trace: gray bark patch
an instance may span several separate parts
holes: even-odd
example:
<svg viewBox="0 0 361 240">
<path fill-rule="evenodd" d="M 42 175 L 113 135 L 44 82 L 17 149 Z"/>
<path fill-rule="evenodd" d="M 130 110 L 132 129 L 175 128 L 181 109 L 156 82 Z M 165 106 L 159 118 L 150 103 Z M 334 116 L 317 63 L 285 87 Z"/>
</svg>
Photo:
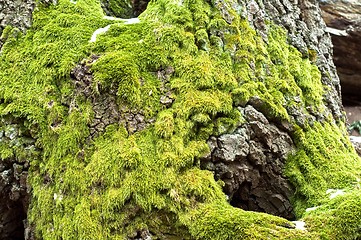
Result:
<svg viewBox="0 0 361 240">
<path fill-rule="evenodd" d="M 247 121 L 230 134 L 224 134 L 218 137 L 212 137 L 207 141 L 212 153 L 200 160 L 202 168 L 213 172 L 216 180 L 221 179 L 225 183 L 224 188 L 224 192 L 228 195 L 230 203 L 235 207 L 239 207 L 245 210 L 264 212 L 289 219 L 295 219 L 290 199 L 294 192 L 294 190 L 291 185 L 282 172 L 288 154 L 292 152 L 295 148 L 292 140 L 288 133 L 278 127 L 274 124 L 269 122 L 263 114 L 250 105 L 248 105 L 244 108 L 239 109 Z"/>
<path fill-rule="evenodd" d="M 0 120 L 0 144 L 8 147 L 9 151 L 8 157 L 0 158 L 0 239 L 32 239 L 31 228 L 27 224 L 27 211 L 29 206 L 31 189 L 27 182 L 28 172 L 30 162 L 36 158 L 38 150 L 35 146 L 35 140 L 24 126 L 24 120 L 11 117 L 2 117 Z"/>
</svg>

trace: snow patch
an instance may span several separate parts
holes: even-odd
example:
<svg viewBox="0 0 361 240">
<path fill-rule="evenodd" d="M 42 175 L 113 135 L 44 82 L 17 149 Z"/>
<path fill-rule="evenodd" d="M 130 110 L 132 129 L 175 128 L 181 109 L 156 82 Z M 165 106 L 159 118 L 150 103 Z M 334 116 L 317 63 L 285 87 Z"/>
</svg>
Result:
<svg viewBox="0 0 361 240">
<path fill-rule="evenodd" d="M 345 194 L 344 190 L 338 189 L 328 189 L 326 192 L 326 194 L 330 194 L 330 199 L 332 199 L 338 196 L 343 195 Z"/>
<path fill-rule="evenodd" d="M 57 200 L 58 201 L 62 201 L 63 197 L 63 195 L 59 194 L 59 195 L 56 193 L 55 192 L 53 197 L 55 201 Z"/>
<path fill-rule="evenodd" d="M 355 136 L 350 136 L 350 138 L 351 142 L 360 143 L 361 143 L 361 137 Z"/>
<path fill-rule="evenodd" d="M 122 20 L 122 19 L 110 16 L 104 16 L 103 19 L 110 20 Z"/>
<path fill-rule="evenodd" d="M 301 221 L 292 221 L 295 225 L 295 229 L 302 230 L 306 230 L 305 226 L 305 222 Z"/>
<path fill-rule="evenodd" d="M 109 20 L 115 20 L 124 21 L 121 23 L 126 24 L 133 24 L 140 23 L 140 20 L 137 18 L 133 18 L 127 19 L 117 18 L 109 16 L 105 16 L 102 18 Z M 102 34 L 108 31 L 111 25 L 107 25 L 106 27 L 95 30 L 89 42 L 96 42 L 96 39 L 97 35 Z"/>
<path fill-rule="evenodd" d="M 110 25 L 105 26 L 107 27 L 101 28 L 100 28 L 95 31 L 94 32 L 90 40 L 90 42 L 95 42 L 96 40 L 97 35 L 102 34 L 108 31 L 110 27 Z"/>
<path fill-rule="evenodd" d="M 133 24 L 140 23 L 140 20 L 137 18 L 132 18 L 128 19 L 118 18 L 110 16 L 104 16 L 103 19 L 115 21 L 123 21 L 124 24 Z"/>
<path fill-rule="evenodd" d="M 313 211 L 319 208 L 319 206 L 317 206 L 315 207 L 308 208 L 304 211 L 308 212 Z"/>
<path fill-rule="evenodd" d="M 127 20 L 123 23 L 126 24 L 133 24 L 140 23 L 140 20 L 137 18 L 131 18 L 129 19 L 124 19 Z"/>
<path fill-rule="evenodd" d="M 348 34 L 346 30 L 341 30 L 333 28 L 327 27 L 326 27 L 325 31 L 333 35 L 340 36 L 348 36 Z"/>
</svg>

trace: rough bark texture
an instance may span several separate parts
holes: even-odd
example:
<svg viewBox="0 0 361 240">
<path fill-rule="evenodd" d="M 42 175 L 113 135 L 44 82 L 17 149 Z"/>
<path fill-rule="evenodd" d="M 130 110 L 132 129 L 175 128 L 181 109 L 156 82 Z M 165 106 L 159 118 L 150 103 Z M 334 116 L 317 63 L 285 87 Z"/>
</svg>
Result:
<svg viewBox="0 0 361 240">
<path fill-rule="evenodd" d="M 105 90 L 100 87 L 98 89 L 99 93 L 95 95 L 93 93 L 92 86 L 95 82 L 91 73 L 89 65 L 95 62 L 100 56 L 92 56 L 89 61 L 85 61 L 74 68 L 71 74 L 76 92 L 72 95 L 72 99 L 67 99 L 65 104 L 71 109 L 75 107 L 74 105 L 77 97 L 82 96 L 89 100 L 92 104 L 95 117 L 89 125 L 90 131 L 90 140 L 104 133 L 106 127 L 115 123 L 120 124 L 125 126 L 129 134 L 134 134 L 135 132 L 143 130 L 151 124 L 155 122 L 155 118 L 146 118 L 143 112 L 135 108 L 131 108 L 124 102 L 119 103 L 116 99 L 116 88 L 109 91 Z M 153 73 L 162 83 L 161 89 L 162 93 L 159 101 L 165 108 L 170 107 L 174 100 L 171 96 L 171 92 L 168 85 L 170 78 L 174 72 L 174 68 L 168 67 L 168 68 L 157 70 L 159 71 Z"/>
<path fill-rule="evenodd" d="M 0 124 L 0 145 L 7 148 L 7 154 L 2 154 L 2 161 L 0 161 L 0 218 L 0 239 L 22 239 L 26 236 L 30 238 L 30 233 L 25 231 L 27 227 L 27 213 L 31 197 L 30 194 L 31 188 L 28 184 L 27 179 L 30 162 L 36 160 L 37 152 L 35 145 L 35 141 L 24 125 L 24 121 L 20 119 L 15 119 L 11 117 L 2 117 Z"/>
<path fill-rule="evenodd" d="M 290 219 L 294 219 L 293 209 L 289 200 L 294 191 L 286 179 L 282 175 L 286 157 L 294 148 L 290 135 L 292 134 L 292 127 L 284 126 L 268 116 L 268 120 L 261 112 L 257 112 L 261 119 L 249 116 L 250 111 L 245 111 L 246 124 L 237 129 L 235 133 L 221 136 L 217 138 L 213 138 L 208 142 L 213 154 L 207 158 L 212 161 L 203 160 L 205 168 L 215 172 L 216 179 L 222 179 L 225 183 L 224 191 L 230 198 L 231 204 L 247 210 L 262 211 Z M 260 33 L 264 40 L 267 41 L 267 30 L 266 21 L 271 20 L 287 29 L 290 43 L 294 46 L 306 57 L 314 58 L 316 64 L 322 73 L 322 82 L 325 86 L 329 86 L 326 91 L 324 100 L 327 105 L 329 113 L 323 113 L 312 111 L 305 112 L 299 109 L 289 108 L 288 111 L 298 124 L 303 125 L 316 120 L 321 122 L 330 112 L 335 120 L 344 120 L 340 91 L 339 79 L 332 58 L 332 44 L 329 34 L 324 31 L 326 27 L 320 14 L 317 1 L 300 1 L 278 0 L 276 1 L 241 1 L 246 11 L 242 13 Z M 262 103 L 255 101 L 250 101 L 246 109 L 261 108 Z M 280 131 L 276 126 L 281 127 Z"/>
<path fill-rule="evenodd" d="M 6 37 L 2 35 L 3 31 L 6 26 L 12 26 L 17 28 L 22 31 L 24 31 L 31 26 L 32 17 L 32 13 L 34 9 L 35 5 L 33 0 L 18 1 L 8 0 L 4 0 L 0 2 L 0 50 Z"/>
<path fill-rule="evenodd" d="M 101 7 L 98 1 L 42 1 L 36 29 L 26 37 L 9 35 L 1 40 L 13 45 L 4 45 L 0 61 L 0 101 L 0 192 L 0 239 L 34 238 L 35 234 L 44 239 L 167 239 L 169 235 L 174 239 L 263 239 L 270 236 L 276 239 L 312 239 L 345 237 L 350 239 L 359 237 L 359 215 L 352 212 L 360 204 L 359 181 L 361 165 L 345 135 L 339 81 L 332 59 L 332 46 L 316 0 L 185 1 L 179 2 L 168 0 L 153 1 L 141 18 L 140 23 L 129 24 L 103 18 L 103 12 L 120 17 L 136 16 L 145 9 L 148 1 L 103 1 Z M 13 25 L 23 31 L 29 26 L 34 3 L 26 2 L 20 7 L 9 1 L 4 1 L 4 26 L 11 20 Z M 347 188 L 350 193 L 341 202 L 351 203 L 341 208 L 337 199 L 330 203 L 326 190 L 332 188 Z M 309 226 L 309 232 L 296 231 L 288 220 L 304 216 Z M 26 177 L 29 170 L 32 185 L 31 226 L 25 222 L 30 198 Z M 306 214 L 306 208 L 322 205 L 319 212 Z M 97 35 L 96 42 L 89 43 L 90 36 L 100 30 L 105 32 Z M 228 197 L 227 202 L 220 186 L 215 180 L 224 181 L 223 191 Z M 252 212 L 264 212 L 287 219 Z M 46 5 L 55 5 L 44 14 Z"/>
<path fill-rule="evenodd" d="M 249 20 L 254 26 L 258 30 L 262 33 L 265 27 L 264 22 L 269 19 L 274 21 L 287 29 L 290 43 L 298 49 L 303 55 L 313 59 L 321 72 L 322 76 L 322 83 L 330 88 L 326 90 L 325 99 L 328 108 L 336 120 L 344 120 L 344 118 L 341 100 L 340 83 L 335 66 L 333 62 L 332 44 L 330 36 L 326 31 L 326 26 L 323 20 L 319 8 L 318 0 L 286 0 L 264 1 L 252 1 L 244 1 L 243 5 L 247 7 L 247 16 Z M 316 115 L 318 113 L 310 113 Z"/>
<path fill-rule="evenodd" d="M 236 129 L 235 133 L 229 134 L 225 134 L 218 137 L 212 137 L 208 142 L 211 152 L 208 156 L 201 160 L 203 168 L 214 172 L 216 180 L 221 179 L 225 182 L 224 191 L 229 197 L 232 205 L 247 210 L 264 212 L 290 219 L 295 219 L 290 199 L 294 191 L 292 186 L 282 173 L 285 163 L 287 155 L 294 150 L 295 147 L 291 138 L 285 130 L 281 130 L 275 125 L 269 122 L 265 116 L 250 105 L 243 108 L 238 109 L 245 117 L 246 122 Z"/>
<path fill-rule="evenodd" d="M 0 168 L 0 239 L 24 239 L 25 233 L 25 229 L 27 226 L 27 211 L 29 206 L 30 196 L 30 188 L 27 183 L 28 170 L 32 157 L 31 151 L 35 149 L 34 142 L 23 124 L 23 120 L 13 118 L 8 116 L 0 118 L 0 145 L 6 146 L 8 152 L 8 156 L 1 155 Z M 0 2 L 0 50 L 9 33 L 3 33 L 6 26 L 10 26 L 15 27 L 24 32 L 31 26 L 32 15 L 35 5 L 34 1 L 21 1 L 5 0 Z M 19 148 L 29 153 L 24 155 L 17 155 Z"/>
<path fill-rule="evenodd" d="M 34 1 L 29 0 L 19 1 L 13 1 L 3 0 L 0 4 L 0 34 L 4 28 L 8 25 L 16 27 L 23 31 L 31 26 L 32 13 L 34 9 L 35 5 Z"/>
<path fill-rule="evenodd" d="M 332 37 L 332 41 L 334 45 L 334 61 L 338 71 L 341 81 L 342 90 L 344 98 L 346 104 L 354 104 L 360 101 L 361 84 L 360 80 L 361 74 L 361 59 L 360 55 L 361 45 L 361 22 L 360 18 L 361 10 L 361 5 L 360 1 L 354 0 L 341 1 L 339 0 L 327 0 L 319 2 L 322 10 L 322 15 L 329 29 L 328 30 Z"/>
</svg>

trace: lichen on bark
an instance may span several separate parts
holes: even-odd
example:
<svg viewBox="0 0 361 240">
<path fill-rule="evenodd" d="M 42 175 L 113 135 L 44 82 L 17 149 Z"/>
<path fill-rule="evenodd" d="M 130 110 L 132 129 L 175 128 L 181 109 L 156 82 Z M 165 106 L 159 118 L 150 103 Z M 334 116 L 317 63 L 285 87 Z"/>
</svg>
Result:
<svg viewBox="0 0 361 240">
<path fill-rule="evenodd" d="M 39 5 L 33 16 L 33 25 L 25 34 L 9 35 L 0 55 L 0 80 L 1 116 L 13 115 L 25 119 L 41 152 L 40 157 L 30 161 L 29 182 L 32 187 L 32 199 L 28 217 L 39 239 L 133 239 L 147 235 L 161 239 L 310 239 L 358 236 L 358 221 L 356 217 L 347 225 L 339 209 L 341 199 L 348 204 L 347 210 L 359 205 L 357 180 L 361 173 L 359 160 L 346 137 L 342 119 L 328 109 L 325 94 L 330 86 L 324 86 L 321 73 L 313 61 L 287 42 L 287 30 L 269 21 L 264 26 L 264 31 L 260 33 L 250 26 L 242 4 L 234 1 L 186 1 L 164 0 L 152 1 L 140 16 L 139 23 L 128 24 L 122 20 L 105 19 L 99 0 L 60 0 L 54 5 Z M 241 210 L 231 206 L 222 190 L 222 182 L 217 182 L 211 172 L 200 169 L 199 159 L 209 153 L 207 142 L 210 137 L 231 133 L 247 120 L 247 116 L 238 109 L 254 107 L 270 121 L 284 130 L 292 139 L 295 147 L 285 162 L 284 173 L 296 190 L 290 200 L 298 218 L 304 217 L 306 208 L 320 205 L 320 215 L 306 214 L 305 220 L 309 227 L 308 231 L 296 230 L 288 220 L 267 214 Z M 129 124 L 118 119 L 128 119 L 123 108 L 137 110 L 148 124 L 136 131 L 129 131 Z M 328 188 L 347 189 L 348 193 L 329 203 L 326 192 Z M 111 96 L 110 115 L 98 110 L 97 106 L 104 103 L 103 96 Z M 95 136 L 91 130 L 95 119 L 101 119 L 102 127 Z M 95 30 L 109 26 L 109 30 L 96 36 L 96 42 L 89 42 Z M 321 227 L 322 218 L 333 218 Z M 329 230 L 345 226 L 344 230 Z"/>
</svg>

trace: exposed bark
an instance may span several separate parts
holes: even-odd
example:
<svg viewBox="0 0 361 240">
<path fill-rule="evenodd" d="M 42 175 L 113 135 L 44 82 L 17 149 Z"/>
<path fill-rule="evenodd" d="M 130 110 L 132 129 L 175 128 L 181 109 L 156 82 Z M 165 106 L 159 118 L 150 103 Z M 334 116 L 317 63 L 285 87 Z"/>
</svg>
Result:
<svg viewBox="0 0 361 240">
<path fill-rule="evenodd" d="M 290 136 L 293 132 L 292 127 L 283 125 L 268 116 L 268 120 L 260 111 L 256 115 L 265 120 L 249 115 L 251 109 L 257 112 L 253 107 L 257 108 L 261 111 L 262 102 L 250 101 L 244 111 L 247 123 L 237 129 L 235 133 L 223 135 L 218 138 L 210 139 L 209 144 L 213 154 L 202 160 L 204 168 L 215 172 L 216 179 L 222 179 L 225 183 L 224 191 L 230 198 L 231 204 L 247 210 L 260 211 L 290 219 L 294 218 L 293 208 L 290 203 L 290 198 L 294 192 L 293 188 L 287 179 L 282 176 L 282 171 L 284 167 L 286 156 L 295 148 Z M 316 58 L 315 62 L 322 74 L 323 85 L 328 86 L 324 100 L 330 112 L 335 120 L 344 120 L 343 112 L 341 101 L 339 79 L 332 58 L 332 44 L 319 10 L 317 1 L 299 1 L 278 0 L 274 1 L 241 1 L 247 10 L 243 14 L 267 42 L 267 27 L 265 21 L 271 20 L 284 27 L 288 30 L 289 42 L 299 50 L 305 57 Z M 325 119 L 328 113 L 310 112 L 305 115 L 301 109 L 288 109 L 293 118 L 301 125 L 312 121 Z"/>
<path fill-rule="evenodd" d="M 7 0 L 2 0 L 0 3 L 0 50 L 7 36 L 2 34 L 5 27 L 8 26 L 16 27 L 22 31 L 24 31 L 31 26 L 32 18 L 32 13 L 36 3 L 32 0 L 17 1 Z"/>
<path fill-rule="evenodd" d="M 224 191 L 229 197 L 232 205 L 247 210 L 266 212 L 270 214 L 293 220 L 295 217 L 290 200 L 294 193 L 294 189 L 290 183 L 282 173 L 285 163 L 287 155 L 294 150 L 295 147 L 291 138 L 282 126 L 278 127 L 272 123 L 269 122 L 265 116 L 249 104 L 244 108 L 238 108 L 245 117 L 246 123 L 241 125 L 234 133 L 221 135 L 220 137 L 212 137 L 208 142 L 212 152 L 206 158 L 202 159 L 202 167 L 215 173 L 216 180 L 221 179 L 225 182 Z"/>
<path fill-rule="evenodd" d="M 0 124 L 0 144 L 7 147 L 8 156 L 1 156 L 0 165 L 0 239 L 24 239 L 25 235 L 30 237 L 30 233 L 24 233 L 27 226 L 27 213 L 30 201 L 30 187 L 27 183 L 28 170 L 31 162 L 34 158 L 31 150 L 35 150 L 34 141 L 24 126 L 22 119 L 17 119 L 10 116 L 5 117 L 1 117 Z M 24 32 L 31 26 L 32 18 L 32 13 L 35 7 L 34 1 L 30 0 L 19 1 L 7 0 L 1 0 L 0 5 L 0 55 L 2 46 L 10 34 L 13 37 L 20 33 L 16 31 L 10 32 L 3 32 L 7 25 L 18 29 Z M 28 152 L 24 155 L 20 154 L 21 151 Z"/>
<path fill-rule="evenodd" d="M 27 228 L 27 213 L 29 206 L 31 196 L 30 194 L 31 188 L 28 184 L 27 180 L 29 167 L 31 161 L 35 161 L 37 157 L 37 151 L 35 145 L 35 141 L 24 125 L 24 121 L 21 119 L 17 119 L 10 117 L 2 117 L 0 124 L 0 142 L 2 147 L 7 146 L 8 156 L 2 155 L 2 159 L 0 162 L 0 232 L 0 239 L 24 239 L 25 235 L 30 240 L 30 232 L 26 232 L 25 228 Z"/>
<path fill-rule="evenodd" d="M 226 202 L 220 188 L 209 173 L 198 169 L 197 160 L 201 160 L 201 168 L 212 171 L 216 180 L 222 179 L 225 184 L 223 189 L 233 206 L 292 219 L 296 217 L 294 199 L 298 200 L 298 216 L 315 203 L 325 202 L 326 188 L 341 186 L 352 187 L 358 173 L 348 171 L 358 164 L 352 151 L 342 136 L 344 115 L 342 110 L 339 81 L 332 58 L 332 45 L 316 0 L 259 0 L 217 1 L 198 1 L 199 6 L 176 4 L 165 1 L 160 7 L 156 1 L 142 20 L 152 22 L 156 18 L 158 25 L 147 25 L 147 32 L 135 27 L 131 31 L 122 25 L 117 29 L 128 42 L 120 38 L 92 48 L 74 48 L 69 50 L 86 51 L 88 59 L 75 65 L 72 58 L 65 61 L 71 69 L 64 74 L 58 68 L 47 71 L 62 60 L 62 56 L 45 56 L 51 59 L 39 68 L 54 77 L 46 87 L 33 90 L 45 99 L 39 110 L 27 94 L 27 106 L 38 110 L 37 114 L 18 109 L 12 111 L 43 124 L 36 135 L 31 132 L 25 119 L 4 116 L 3 110 L 13 101 L 21 101 L 7 89 L 6 101 L 1 103 L 0 141 L 14 152 L 5 156 L 3 148 L 0 164 L 1 218 L 0 238 L 33 238 L 33 226 L 23 225 L 29 204 L 29 190 L 26 181 L 29 164 L 33 166 L 33 181 L 37 183 L 32 212 L 39 236 L 48 234 L 54 238 L 62 236 L 64 229 L 81 240 L 91 230 L 104 238 L 125 236 L 131 239 L 163 238 L 167 235 L 173 235 L 177 238 L 213 239 L 212 231 L 219 236 L 273 236 L 287 239 L 300 236 L 286 220 L 232 208 Z M 285 28 L 288 35 L 288 43 L 296 47 L 300 54 L 286 43 L 284 35 L 277 36 L 282 43 L 274 43 L 278 49 L 267 49 L 274 23 Z M 144 89 L 143 98 L 155 104 L 142 111 L 127 103 L 130 94 L 139 94 Z M 33 4 L 25 2 L 27 17 L 19 21 L 12 17 L 18 10 L 7 13 L 14 26 L 24 30 L 29 26 Z M 270 76 L 296 86 L 299 92 L 269 84 L 268 93 L 263 81 Z M 137 16 L 145 7 L 148 1 L 132 1 L 133 9 L 128 6 L 125 17 Z M 35 142 L 37 135 L 55 143 L 37 143 L 48 148 L 40 153 L 43 162 L 36 161 L 38 152 Z M 228 72 L 216 68 L 223 65 L 223 61 L 244 67 L 245 76 L 231 68 Z M 75 26 L 58 18 L 52 25 L 58 32 Z M 284 171 L 288 157 L 295 154 L 294 172 L 286 176 Z M 103 1 L 103 8 L 109 14 L 122 17 L 112 6 L 110 1 Z M 293 60 L 315 71 L 311 73 L 291 69 Z M 260 57 L 256 63 L 254 56 L 247 56 L 248 48 L 270 55 Z M 257 82 L 262 90 L 247 88 L 243 78 L 253 76 L 248 85 Z M 150 50 L 150 54 L 139 62 L 132 53 Z M 94 77 L 98 70 L 110 82 L 109 86 Z M 285 51 L 294 57 L 283 62 L 277 52 Z M 123 61 L 130 64 L 119 67 L 113 77 L 107 73 Z M 124 45 L 141 46 L 145 41 L 149 49 L 129 49 Z M 128 79 L 123 72 L 129 69 L 138 71 L 136 75 Z M 337 177 L 346 183 L 332 179 L 335 169 L 342 169 Z M 245 90 L 244 95 L 235 93 L 228 86 Z M 343 162 L 340 166 L 328 165 L 330 159 Z M 239 11 L 247 22 L 243 26 L 235 10 Z M 318 235 L 318 229 L 311 229 L 307 238 Z M 89 43 L 82 36 L 75 39 L 85 46 Z M 202 158 L 207 141 L 211 152 Z M 173 58 L 183 58 L 182 50 L 190 60 L 183 62 Z M 100 69 L 93 67 L 105 56 L 111 56 L 99 65 Z M 306 83 L 301 83 L 299 72 L 306 74 Z M 208 8 L 208 12 L 199 11 L 203 3 Z M 79 175 L 84 186 L 74 183 Z M 319 100 L 309 92 L 322 93 Z M 197 68 L 206 58 L 208 66 Z M 144 90 L 145 81 L 155 83 Z M 167 15 L 167 6 L 174 12 L 174 16 Z M 188 91 L 193 91 L 201 96 L 188 96 Z M 88 34 L 102 26 L 91 26 Z M 99 12 L 98 2 L 91 5 Z M 49 46 L 40 44 L 45 53 Z M 216 222 L 209 230 L 208 221 Z M 56 1 L 41 1 L 48 4 L 56 4 Z M 74 126 L 81 126 L 81 130 L 75 132 Z M 82 1 L 80 9 L 88 9 Z M 210 80 L 216 82 L 211 86 L 206 86 Z M 29 62 L 40 60 L 31 56 Z M 197 87 L 187 85 L 192 80 Z M 282 78 L 285 70 L 290 75 Z M 83 13 L 88 19 L 94 16 Z M 282 69 L 282 64 L 286 64 L 288 69 Z M 178 28 L 182 31 L 167 32 Z M 154 43 L 161 45 L 161 52 Z M 317 175 L 319 168 L 324 174 Z M 162 57 L 154 56 L 152 50 Z M 91 51 L 100 51 L 98 56 Z M 149 188 L 140 188 L 149 183 Z M 105 65 L 112 68 L 102 70 Z M 244 36 L 237 31 L 245 31 Z M 249 23 L 256 32 L 251 31 Z"/>
<path fill-rule="evenodd" d="M 319 8 L 318 0 L 294 0 L 256 1 L 252 0 L 250 1 L 244 1 L 243 5 L 247 8 L 246 16 L 256 29 L 262 33 L 264 30 L 264 22 L 269 19 L 286 28 L 288 32 L 289 42 L 299 50 L 304 56 L 314 60 L 322 74 L 322 83 L 331 87 L 326 90 L 325 99 L 324 99 L 335 120 L 344 120 L 342 105 L 341 100 L 340 83 L 335 66 L 333 62 L 332 44 L 330 36 L 326 31 L 326 26 L 323 20 Z"/>
</svg>

